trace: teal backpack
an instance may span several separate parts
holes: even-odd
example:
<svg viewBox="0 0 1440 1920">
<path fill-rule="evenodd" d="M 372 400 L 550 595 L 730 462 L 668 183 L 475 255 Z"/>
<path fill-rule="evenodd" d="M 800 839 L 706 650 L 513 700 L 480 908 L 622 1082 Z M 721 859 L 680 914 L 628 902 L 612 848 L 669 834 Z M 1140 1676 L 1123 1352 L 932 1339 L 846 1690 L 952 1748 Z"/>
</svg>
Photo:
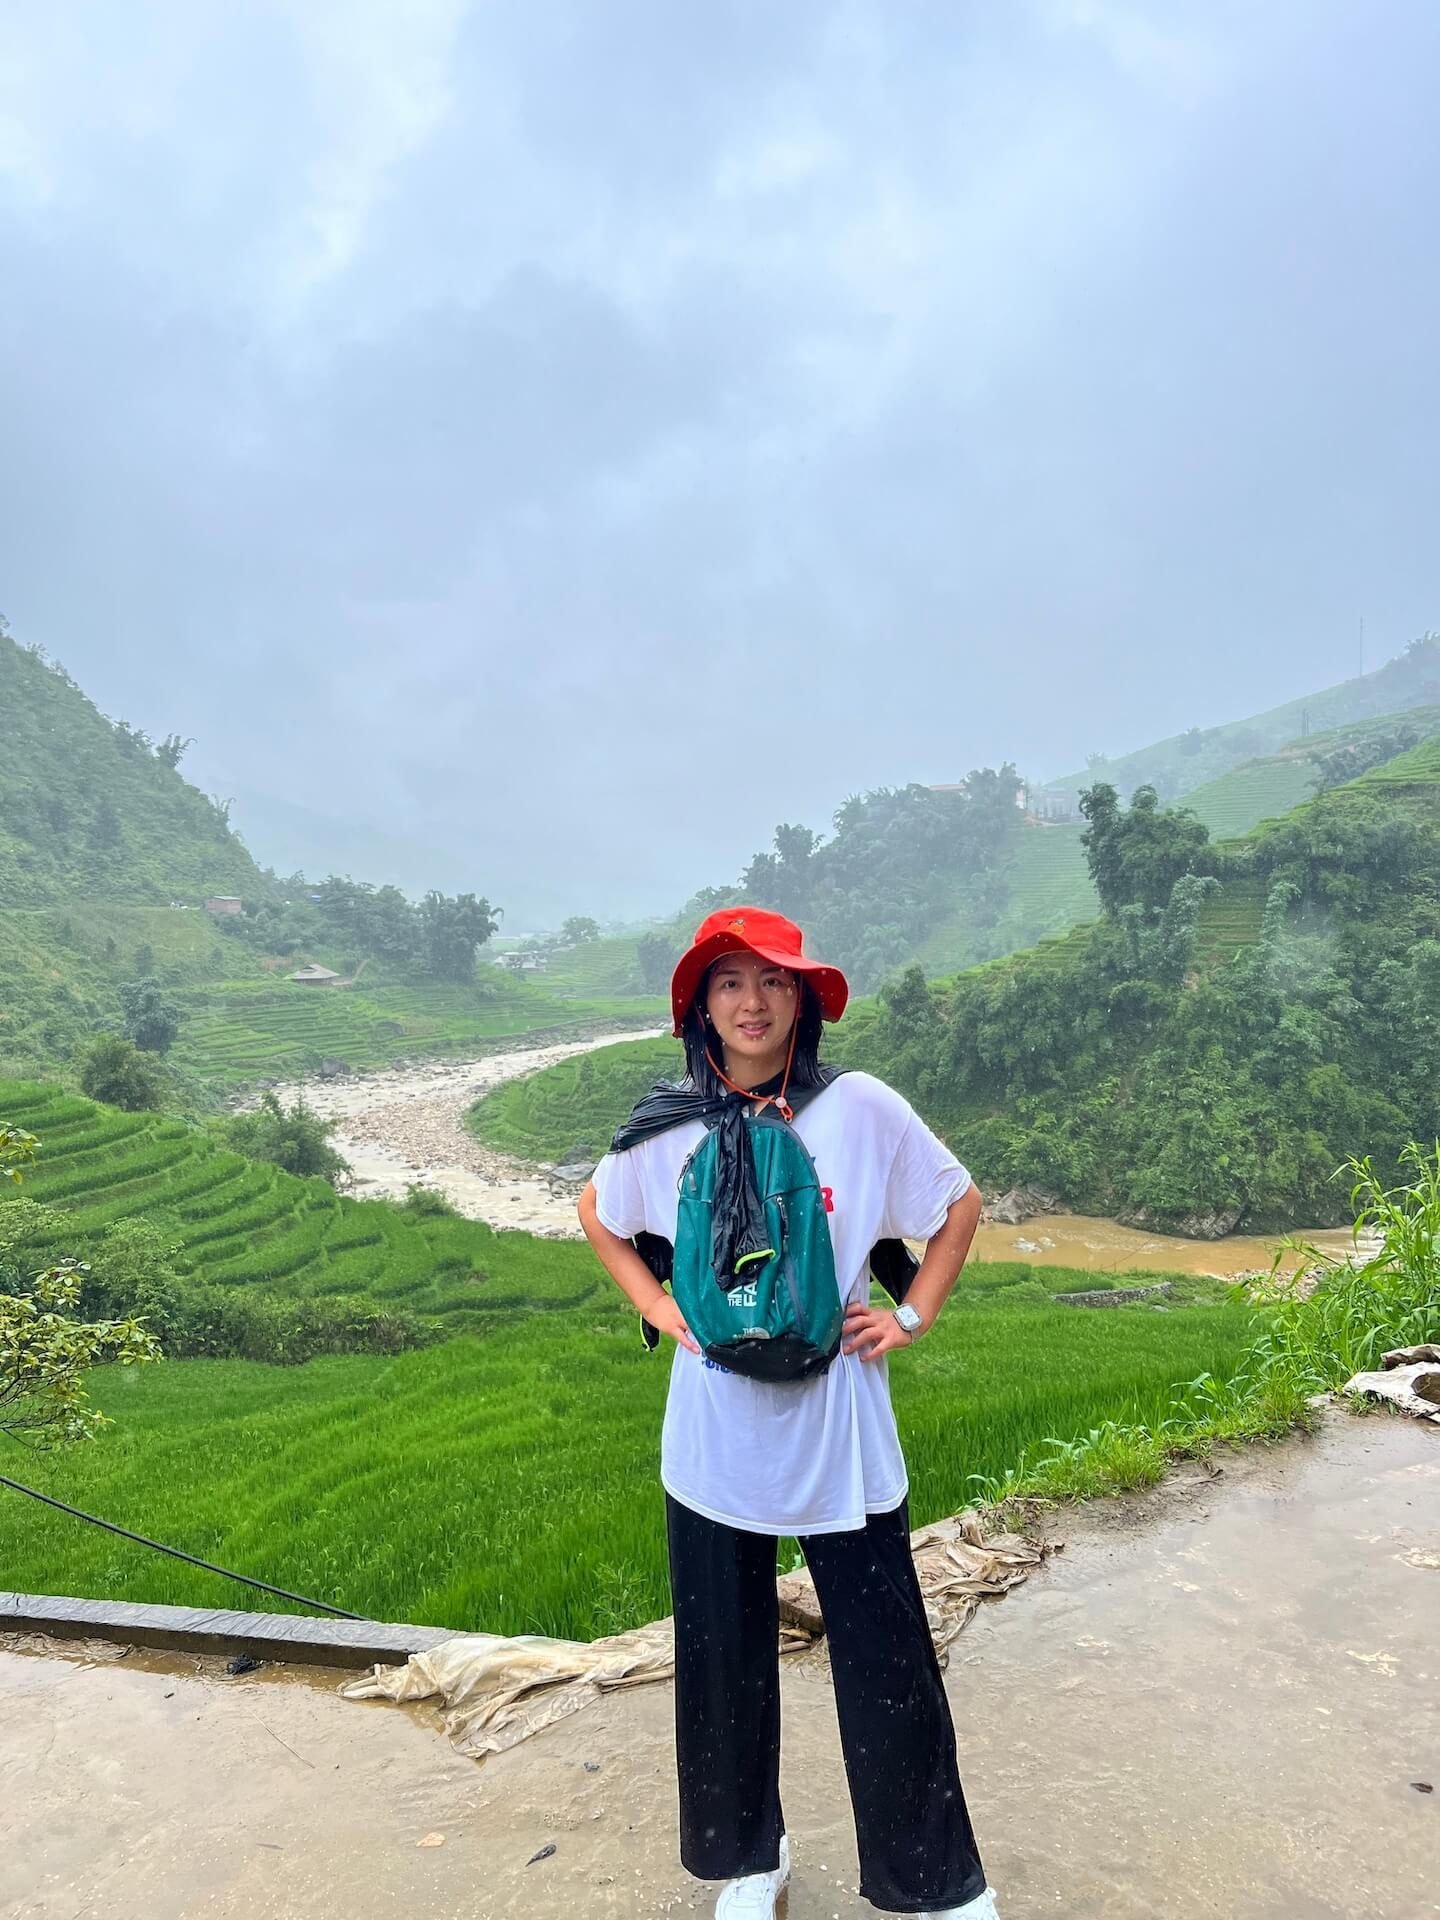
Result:
<svg viewBox="0 0 1440 1920">
<path fill-rule="evenodd" d="M 718 1130 L 712 1126 L 687 1159 L 679 1177 L 677 1225 L 671 1286 L 688 1326 L 708 1359 L 730 1371 L 772 1382 L 804 1379 L 826 1371 L 839 1350 L 843 1316 L 825 1201 L 813 1160 L 797 1132 L 770 1106 L 746 1116 L 758 1192 L 768 1229 L 769 1248 L 746 1256 L 733 1275 L 717 1276 L 711 1263 Z"/>
<path fill-rule="evenodd" d="M 843 1317 L 825 1194 L 805 1143 L 772 1103 L 744 1118 L 755 1176 L 755 1227 L 733 1273 L 716 1274 L 714 1248 L 727 1237 L 715 1229 L 716 1174 L 728 1102 L 660 1081 L 615 1133 L 611 1151 L 623 1152 L 680 1124 L 700 1119 L 707 1132 L 682 1166 L 678 1187 L 676 1242 L 643 1230 L 632 1242 L 656 1280 L 670 1285 L 707 1364 L 766 1381 L 801 1380 L 825 1373 L 840 1349 Z M 869 1272 L 897 1304 L 903 1300 L 919 1266 L 903 1240 L 885 1237 L 869 1251 Z M 821 1065 L 819 1083 L 790 1091 L 792 1117 L 844 1073 L 845 1069 Z M 652 1352 L 660 1346 L 661 1333 L 641 1318 L 642 1340 Z"/>
</svg>

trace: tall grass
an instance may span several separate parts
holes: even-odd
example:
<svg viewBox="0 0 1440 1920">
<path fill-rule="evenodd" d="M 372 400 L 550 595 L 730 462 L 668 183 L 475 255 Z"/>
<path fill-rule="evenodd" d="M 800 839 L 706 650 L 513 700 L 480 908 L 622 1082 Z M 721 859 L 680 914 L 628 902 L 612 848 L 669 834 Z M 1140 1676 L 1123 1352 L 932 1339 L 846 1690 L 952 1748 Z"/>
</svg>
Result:
<svg viewBox="0 0 1440 1920">
<path fill-rule="evenodd" d="M 1339 1388 L 1355 1372 L 1377 1368 L 1386 1349 L 1431 1341 L 1440 1327 L 1440 1142 L 1428 1150 L 1413 1142 L 1401 1151 L 1401 1163 L 1414 1177 L 1389 1189 L 1381 1185 L 1369 1157 L 1346 1162 L 1357 1238 L 1379 1237 L 1379 1251 L 1359 1266 L 1292 1239 L 1277 1255 L 1266 1333 L 1254 1352 L 1271 1374 L 1284 1374 L 1308 1392 Z M 1279 1272 L 1286 1252 L 1301 1254 L 1300 1266 L 1288 1278 Z"/>
<path fill-rule="evenodd" d="M 1222 1376 L 1209 1369 L 1176 1385 L 1164 1416 L 1147 1424 L 1109 1416 L 1089 1431 L 1064 1440 L 1051 1436 L 1023 1453 L 1001 1474 L 971 1476 L 978 1495 L 993 1502 L 1024 1495 L 1071 1498 L 1155 1483 L 1171 1458 L 1205 1452 L 1216 1441 L 1271 1437 L 1312 1422 L 1316 1397 L 1341 1389 L 1356 1372 L 1376 1369 L 1386 1350 L 1440 1340 L 1440 1142 L 1428 1149 L 1411 1142 L 1400 1155 L 1412 1178 L 1387 1189 L 1376 1175 L 1370 1158 L 1351 1159 L 1338 1172 L 1349 1176 L 1356 1237 L 1379 1237 L 1379 1251 L 1363 1262 L 1341 1258 L 1292 1238 L 1279 1247 L 1269 1281 L 1250 1291 L 1251 1333 L 1238 1363 Z M 1283 1263 L 1299 1254 L 1299 1264 L 1287 1274 Z"/>
</svg>

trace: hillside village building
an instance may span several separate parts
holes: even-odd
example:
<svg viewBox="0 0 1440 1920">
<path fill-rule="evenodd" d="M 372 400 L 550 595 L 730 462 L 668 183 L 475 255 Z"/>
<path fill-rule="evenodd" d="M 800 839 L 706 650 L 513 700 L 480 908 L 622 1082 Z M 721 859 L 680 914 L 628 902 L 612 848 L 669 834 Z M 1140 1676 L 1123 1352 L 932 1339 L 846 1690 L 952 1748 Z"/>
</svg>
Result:
<svg viewBox="0 0 1440 1920">
<path fill-rule="evenodd" d="M 313 964 L 301 968 L 292 973 L 288 978 L 295 983 L 316 986 L 332 986 L 339 982 L 341 977 L 337 972 L 320 965 Z"/>
<path fill-rule="evenodd" d="M 205 899 L 204 904 L 206 910 L 217 915 L 239 914 L 243 913 L 243 902 L 240 897 L 230 896 L 212 896 Z"/>
</svg>

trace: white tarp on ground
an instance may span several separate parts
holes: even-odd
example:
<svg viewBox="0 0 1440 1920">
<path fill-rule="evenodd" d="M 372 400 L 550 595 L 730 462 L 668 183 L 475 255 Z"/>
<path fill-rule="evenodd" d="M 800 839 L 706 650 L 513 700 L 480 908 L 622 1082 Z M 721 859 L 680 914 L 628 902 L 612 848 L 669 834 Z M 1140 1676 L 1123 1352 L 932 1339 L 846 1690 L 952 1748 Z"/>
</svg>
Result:
<svg viewBox="0 0 1440 1920">
<path fill-rule="evenodd" d="M 1345 1385 L 1343 1392 L 1362 1394 L 1385 1400 L 1412 1415 L 1440 1423 L 1440 1344 L 1426 1344 L 1389 1351 L 1383 1355 L 1381 1370 L 1356 1373 Z"/>
<path fill-rule="evenodd" d="M 474 1757 L 505 1750 L 590 1703 L 599 1693 L 670 1678 L 673 1670 L 673 1623 L 669 1617 L 633 1630 L 585 1643 L 531 1636 L 463 1635 L 414 1656 L 402 1667 L 376 1666 L 368 1676 L 340 1687 L 345 1698 L 415 1701 L 438 1697 L 444 1706 L 446 1730 L 459 1751 Z M 1000 1595 L 1026 1578 L 1051 1549 L 1007 1533 L 985 1537 L 977 1514 L 967 1511 L 912 1534 L 916 1568 L 934 1638 L 943 1655 L 983 1597 Z M 823 1638 L 823 1624 L 809 1573 L 795 1573 L 779 1579 L 781 1654 L 807 1654 Z"/>
</svg>

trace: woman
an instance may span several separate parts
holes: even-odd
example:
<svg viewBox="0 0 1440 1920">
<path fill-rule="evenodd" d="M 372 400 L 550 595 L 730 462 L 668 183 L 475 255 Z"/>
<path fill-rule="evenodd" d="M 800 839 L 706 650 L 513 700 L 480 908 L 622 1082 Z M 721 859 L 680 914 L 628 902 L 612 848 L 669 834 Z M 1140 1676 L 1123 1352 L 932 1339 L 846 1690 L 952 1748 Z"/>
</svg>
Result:
<svg viewBox="0 0 1440 1920">
<path fill-rule="evenodd" d="M 931 1328 L 966 1258 L 981 1206 L 970 1176 L 899 1095 L 869 1074 L 828 1070 L 817 1061 L 822 1020 L 838 1020 L 849 997 L 844 975 L 804 954 L 801 929 L 778 914 L 740 907 L 709 916 L 674 970 L 671 1011 L 688 1060 L 683 1091 L 656 1089 L 598 1166 L 578 1211 L 598 1258 L 649 1325 L 676 1342 L 660 1451 L 675 1628 L 677 1752 L 682 1862 L 698 1878 L 723 1881 L 716 1920 L 769 1920 L 790 1869 L 779 1794 L 778 1536 L 798 1537 L 824 1613 L 865 1898 L 879 1908 L 949 1920 L 997 1920 L 957 1775 L 953 1727 L 910 1551 L 906 1472 L 889 1398 L 885 1358 Z M 748 1378 L 708 1357 L 633 1240 L 643 1233 L 675 1241 L 680 1172 L 719 1117 L 769 1108 L 791 1116 L 819 1175 L 844 1311 L 838 1351 L 826 1370 L 795 1379 Z M 900 1309 L 869 1305 L 871 1246 L 901 1236 L 929 1241 Z"/>
</svg>

